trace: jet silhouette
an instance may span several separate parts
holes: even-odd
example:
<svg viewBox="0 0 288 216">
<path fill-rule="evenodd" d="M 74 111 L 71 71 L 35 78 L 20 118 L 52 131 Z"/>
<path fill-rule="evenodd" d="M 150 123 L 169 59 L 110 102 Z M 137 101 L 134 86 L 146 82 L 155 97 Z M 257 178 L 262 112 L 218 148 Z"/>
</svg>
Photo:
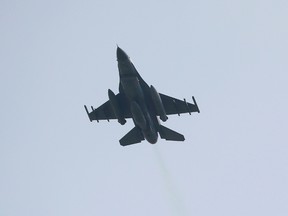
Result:
<svg viewBox="0 0 288 216">
<path fill-rule="evenodd" d="M 192 97 L 194 104 L 189 103 L 184 99 L 183 101 L 157 92 L 153 85 L 149 86 L 141 77 L 127 54 L 122 49 L 117 46 L 117 59 L 120 78 L 119 93 L 115 95 L 109 88 L 108 93 L 109 100 L 96 109 L 91 106 L 92 110 L 90 113 L 85 105 L 84 106 L 90 121 L 97 120 L 95 121 L 104 120 L 117 119 L 122 126 L 126 123 L 126 119 L 132 118 L 135 125 L 136 126 L 122 138 L 119 141 L 122 146 L 125 146 L 141 142 L 142 140 L 146 139 L 149 143 L 154 144 L 158 141 L 158 133 L 162 139 L 177 141 L 184 141 L 185 139 L 183 135 L 161 125 L 158 117 L 164 122 L 168 119 L 167 115 L 178 114 L 183 113 L 200 112 L 194 97 Z"/>
</svg>

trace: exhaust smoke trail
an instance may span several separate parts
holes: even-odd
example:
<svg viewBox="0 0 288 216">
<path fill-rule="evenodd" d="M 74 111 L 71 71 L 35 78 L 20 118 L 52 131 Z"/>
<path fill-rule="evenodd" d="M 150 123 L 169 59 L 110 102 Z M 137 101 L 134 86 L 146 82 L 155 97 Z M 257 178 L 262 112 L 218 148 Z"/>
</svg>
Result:
<svg viewBox="0 0 288 216">
<path fill-rule="evenodd" d="M 158 161 L 159 172 L 164 182 L 164 188 L 167 194 L 167 198 L 169 203 L 172 210 L 172 215 L 183 216 L 187 216 L 187 212 L 183 200 L 179 194 L 180 192 L 178 191 L 176 186 L 172 179 L 171 175 L 163 159 L 160 151 L 159 150 L 158 146 L 154 146 L 154 152 L 156 157 L 157 163 Z"/>
</svg>

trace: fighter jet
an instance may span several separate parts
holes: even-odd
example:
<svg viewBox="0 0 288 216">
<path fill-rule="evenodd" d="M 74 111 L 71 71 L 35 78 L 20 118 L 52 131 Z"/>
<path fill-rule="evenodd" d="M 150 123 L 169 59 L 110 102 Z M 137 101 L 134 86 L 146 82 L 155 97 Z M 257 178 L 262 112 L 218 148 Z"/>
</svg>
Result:
<svg viewBox="0 0 288 216">
<path fill-rule="evenodd" d="M 117 57 L 120 80 L 119 89 L 119 93 L 115 95 L 112 90 L 108 89 L 108 94 L 109 100 L 96 109 L 91 106 L 92 110 L 90 113 L 85 104 L 84 106 L 90 121 L 97 120 L 95 121 L 104 120 L 117 119 L 122 126 L 126 123 L 126 119 L 132 118 L 135 127 L 127 133 L 124 137 L 119 140 L 121 146 L 125 146 L 137 143 L 139 143 L 145 139 L 151 144 L 155 144 L 158 139 L 158 133 L 162 139 L 174 141 L 184 141 L 185 139 L 183 135 L 168 128 L 160 124 L 158 117 L 164 122 L 168 119 L 167 115 L 179 114 L 183 113 L 200 112 L 198 106 L 194 97 L 192 97 L 194 104 L 189 103 L 184 99 L 183 101 L 157 92 L 153 85 L 149 86 L 142 78 L 131 61 L 129 57 L 122 49 L 117 46 Z"/>
</svg>

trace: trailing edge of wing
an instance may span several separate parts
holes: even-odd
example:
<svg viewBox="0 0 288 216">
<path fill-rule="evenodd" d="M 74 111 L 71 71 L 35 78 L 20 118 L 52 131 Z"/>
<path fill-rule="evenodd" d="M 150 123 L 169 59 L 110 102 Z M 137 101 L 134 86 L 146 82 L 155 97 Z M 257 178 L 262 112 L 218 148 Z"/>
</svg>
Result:
<svg viewBox="0 0 288 216">
<path fill-rule="evenodd" d="M 88 110 L 86 106 L 84 104 L 85 109 L 90 121 L 96 120 L 98 123 L 100 119 L 101 120 L 105 120 L 109 121 L 111 119 L 117 119 L 117 118 L 114 113 L 112 106 L 109 100 L 97 108 L 95 109 L 91 106 L 92 111 L 90 113 Z M 132 116 L 129 110 L 126 106 L 128 106 L 125 104 L 121 104 L 122 109 L 123 107 L 123 112 L 124 118 L 131 118 Z M 124 101 L 119 97 L 121 97 L 119 93 L 116 96 L 117 101 L 122 102 Z"/>
<path fill-rule="evenodd" d="M 91 106 L 92 112 L 91 110 L 90 114 L 86 106 L 85 105 L 85 109 L 88 115 L 90 121 L 96 120 L 98 122 L 100 120 L 105 120 L 116 119 L 116 117 L 112 109 L 111 105 L 109 101 L 107 101 L 96 109 L 95 110 L 93 106 Z"/>
<path fill-rule="evenodd" d="M 165 111 L 167 115 L 177 114 L 179 115 L 182 113 L 186 113 L 197 112 L 199 113 L 200 111 L 194 97 L 192 97 L 194 104 L 192 104 L 188 102 L 184 99 L 184 101 L 168 96 L 160 93 L 159 95 L 160 95 Z"/>
</svg>

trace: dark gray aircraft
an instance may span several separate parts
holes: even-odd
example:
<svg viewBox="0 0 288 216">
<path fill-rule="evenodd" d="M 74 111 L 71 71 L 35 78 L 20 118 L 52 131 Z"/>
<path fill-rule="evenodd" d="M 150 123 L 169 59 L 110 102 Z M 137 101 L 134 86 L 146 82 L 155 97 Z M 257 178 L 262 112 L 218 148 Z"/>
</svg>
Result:
<svg viewBox="0 0 288 216">
<path fill-rule="evenodd" d="M 103 120 L 118 119 L 118 122 L 123 126 L 126 122 L 125 118 L 132 118 L 135 125 L 136 126 L 121 139 L 119 141 L 122 146 L 138 143 L 145 139 L 152 144 L 156 144 L 158 137 L 158 132 L 162 139 L 177 141 L 184 141 L 185 139 L 183 135 L 161 125 L 157 117 L 159 116 L 164 123 L 168 118 L 167 115 L 178 114 L 183 113 L 200 112 L 194 97 L 192 97 L 194 104 L 188 103 L 184 98 L 184 101 L 159 93 L 156 90 L 151 84 L 150 88 L 147 83 L 141 77 L 128 56 L 121 48 L 117 47 L 117 59 L 120 78 L 119 93 L 115 95 L 109 88 L 108 92 L 109 100 L 96 109 L 92 107 L 92 112 L 89 112 L 86 106 L 84 106 L 89 118 L 91 122 L 94 120 L 98 121 Z"/>
</svg>

